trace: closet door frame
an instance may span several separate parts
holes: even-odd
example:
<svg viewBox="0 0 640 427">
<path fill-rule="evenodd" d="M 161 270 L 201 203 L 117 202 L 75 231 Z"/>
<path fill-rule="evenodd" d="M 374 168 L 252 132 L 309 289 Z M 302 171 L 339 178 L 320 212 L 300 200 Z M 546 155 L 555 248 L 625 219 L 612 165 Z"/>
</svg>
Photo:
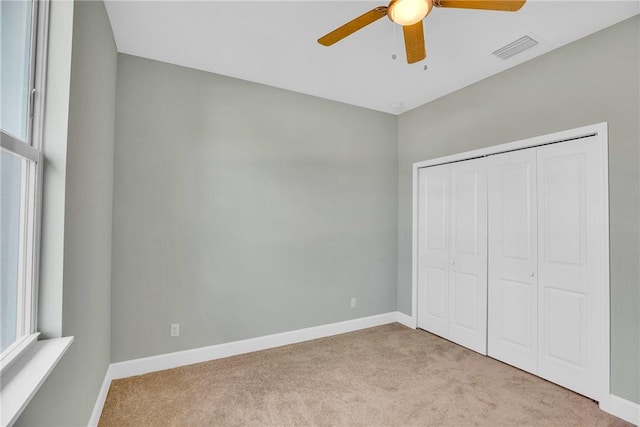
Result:
<svg viewBox="0 0 640 427">
<path fill-rule="evenodd" d="M 599 282 L 602 286 L 599 290 L 600 304 L 600 335 L 599 346 L 600 350 L 599 385 L 598 400 L 602 409 L 606 410 L 614 405 L 610 391 L 610 287 L 609 244 L 609 219 L 608 122 L 604 122 L 582 127 L 522 140 L 419 162 L 413 163 L 412 198 L 413 212 L 412 235 L 412 311 L 410 319 L 406 319 L 409 327 L 417 328 L 417 318 L 418 253 L 418 174 L 419 169 L 428 167 L 488 156 L 511 151 L 586 138 L 595 138 L 599 147 L 602 172 L 601 196 L 604 201 L 601 214 L 602 222 L 599 226 L 600 237 L 603 243 L 598 255 L 602 267 Z"/>
</svg>

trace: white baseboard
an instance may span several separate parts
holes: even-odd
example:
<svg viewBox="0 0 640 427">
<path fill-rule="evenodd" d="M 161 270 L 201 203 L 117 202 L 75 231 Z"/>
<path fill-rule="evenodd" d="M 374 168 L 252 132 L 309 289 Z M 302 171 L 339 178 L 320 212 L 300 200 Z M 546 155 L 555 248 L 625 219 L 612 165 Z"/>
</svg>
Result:
<svg viewBox="0 0 640 427">
<path fill-rule="evenodd" d="M 137 359 L 111 364 L 113 379 L 123 378 L 217 359 L 311 340 L 340 334 L 390 323 L 396 322 L 396 311 L 388 313 L 292 331 L 237 341 L 182 351 Z"/>
<path fill-rule="evenodd" d="M 92 427 L 97 426 L 108 392 L 112 380 L 164 370 L 178 367 L 267 349 L 350 332 L 391 323 L 398 322 L 410 326 L 410 317 L 398 312 L 391 312 L 382 314 L 313 327 L 276 334 L 199 348 L 109 364 L 108 368 L 88 425 Z M 405 323 L 407 318 L 409 319 L 409 323 Z"/>
<path fill-rule="evenodd" d="M 112 367 L 111 363 L 107 368 L 103 382 L 98 394 L 88 425 L 90 427 L 95 427 L 98 425 L 101 414 L 107 397 L 111 382 L 113 378 L 111 373 Z"/>
<path fill-rule="evenodd" d="M 635 403 L 612 394 L 610 394 L 600 401 L 599 404 L 600 409 L 606 412 L 616 416 L 638 426 L 640 425 L 640 404 Z"/>
<path fill-rule="evenodd" d="M 396 319 L 397 322 L 403 325 L 413 329 L 416 329 L 416 321 L 414 318 L 403 313 L 398 311 L 396 314 L 397 318 Z"/>
<path fill-rule="evenodd" d="M 244 340 L 177 352 L 148 357 L 110 364 L 107 370 L 89 421 L 89 427 L 97 426 L 108 392 L 112 380 L 168 369 L 281 346 L 302 342 L 396 322 L 411 328 L 416 329 L 416 322 L 414 318 L 400 312 L 390 312 L 383 314 L 324 325 Z M 640 425 L 640 405 L 614 395 L 609 395 L 599 402 L 600 409 L 634 424 Z"/>
</svg>

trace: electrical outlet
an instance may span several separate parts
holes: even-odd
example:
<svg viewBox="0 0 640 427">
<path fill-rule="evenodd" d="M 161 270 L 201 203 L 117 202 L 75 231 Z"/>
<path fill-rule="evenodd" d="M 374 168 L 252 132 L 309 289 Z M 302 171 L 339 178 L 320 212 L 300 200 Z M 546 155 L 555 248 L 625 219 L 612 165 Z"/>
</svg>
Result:
<svg viewBox="0 0 640 427">
<path fill-rule="evenodd" d="M 352 298 L 351 301 L 351 306 L 352 310 L 354 308 L 356 308 L 356 298 Z"/>
<path fill-rule="evenodd" d="M 172 337 L 176 337 L 179 336 L 180 331 L 179 328 L 179 324 L 177 323 L 173 324 L 171 324 L 171 335 Z"/>
</svg>

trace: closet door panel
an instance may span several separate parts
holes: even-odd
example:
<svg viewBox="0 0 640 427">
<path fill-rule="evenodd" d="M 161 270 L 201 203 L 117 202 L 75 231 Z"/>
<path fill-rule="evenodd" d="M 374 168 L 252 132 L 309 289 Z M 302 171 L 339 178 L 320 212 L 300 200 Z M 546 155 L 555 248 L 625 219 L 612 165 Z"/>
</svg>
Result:
<svg viewBox="0 0 640 427">
<path fill-rule="evenodd" d="M 602 196 L 603 171 L 600 151 L 595 140 L 584 139 L 537 148 L 539 207 L 538 257 L 539 262 L 539 375 L 545 378 L 592 398 L 598 398 L 597 372 L 600 358 L 598 341 L 600 332 L 599 326 L 598 289 L 602 274 L 598 259 L 602 238 L 597 230 L 601 229 L 601 212 L 605 202 Z"/>
<path fill-rule="evenodd" d="M 418 274 L 418 327 L 446 338 L 448 333 L 448 288 L 449 238 L 449 165 L 444 165 L 419 169 L 418 224 L 419 235 L 418 250 L 419 269 Z"/>
<path fill-rule="evenodd" d="M 477 276 L 452 270 L 450 275 L 451 293 L 451 317 L 453 329 L 462 329 L 471 333 L 477 333 L 479 321 L 477 314 L 478 310 L 477 302 L 479 295 L 479 285 Z"/>
<path fill-rule="evenodd" d="M 536 149 L 532 148 L 488 157 L 488 190 L 489 234 L 488 239 L 489 257 L 488 286 L 488 355 L 535 374 L 537 370 L 538 351 L 537 346 L 537 203 L 536 180 Z"/>
<path fill-rule="evenodd" d="M 450 164 L 450 202 L 451 234 L 449 288 L 449 339 L 459 344 L 486 355 L 487 283 L 487 201 L 486 158 L 481 158 Z"/>
</svg>

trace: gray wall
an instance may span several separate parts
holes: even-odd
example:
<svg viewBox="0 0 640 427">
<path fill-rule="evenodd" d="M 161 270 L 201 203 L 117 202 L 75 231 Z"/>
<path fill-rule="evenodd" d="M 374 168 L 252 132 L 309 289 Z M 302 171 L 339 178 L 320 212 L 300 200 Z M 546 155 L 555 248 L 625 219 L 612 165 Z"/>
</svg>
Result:
<svg viewBox="0 0 640 427">
<path fill-rule="evenodd" d="M 68 138 L 66 160 L 66 192 L 64 226 L 63 297 L 62 332 L 65 336 L 74 335 L 75 341 L 18 421 L 17 425 L 86 425 L 110 360 L 110 297 L 114 124 L 117 53 L 111 29 L 103 3 L 81 1 L 74 4 Z"/>
<path fill-rule="evenodd" d="M 271 334 L 396 310 L 397 183 L 397 137 L 395 116 L 212 74 L 121 54 L 118 61 L 113 235 L 112 298 L 112 362 Z M 181 336 L 170 338 L 170 323 L 180 323 Z M 358 307 L 350 310 L 350 298 L 357 297 Z"/>
<path fill-rule="evenodd" d="M 609 122 L 611 309 L 611 366 L 612 392 L 619 396 L 640 403 L 639 364 L 640 312 L 639 233 L 638 229 L 640 184 L 639 164 L 640 64 L 640 17 L 636 17 L 494 76 L 400 116 L 398 123 L 399 157 L 398 309 L 404 313 L 411 314 L 411 193 L 412 163 L 438 157 L 605 121 Z"/>
</svg>

